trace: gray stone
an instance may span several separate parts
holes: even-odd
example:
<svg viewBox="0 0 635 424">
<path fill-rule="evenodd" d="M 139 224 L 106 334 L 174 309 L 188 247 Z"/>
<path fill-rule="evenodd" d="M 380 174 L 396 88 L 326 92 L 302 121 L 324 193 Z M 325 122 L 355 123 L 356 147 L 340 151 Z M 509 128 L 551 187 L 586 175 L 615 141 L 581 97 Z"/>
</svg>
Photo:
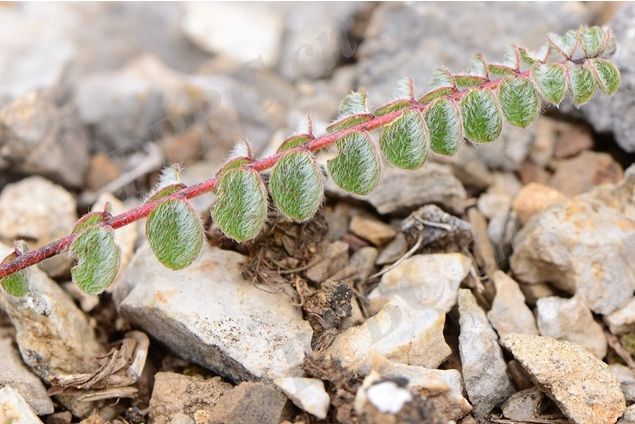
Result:
<svg viewBox="0 0 635 424">
<path fill-rule="evenodd" d="M 76 210 L 76 202 L 73 196 L 63 188 L 40 177 L 34 176 L 6 186 L 0 195 L 0 240 L 9 243 L 16 239 L 27 239 L 31 248 L 38 248 L 54 240 L 65 236 L 70 233 L 77 219 Z M 68 255 L 59 255 L 44 262 L 41 266 L 51 276 L 61 275 L 68 271 L 70 264 L 70 259 Z"/>
<path fill-rule="evenodd" d="M 42 424 L 25 399 L 21 395 L 21 394 L 10 386 L 6 386 L 0 389 L 0 417 L 5 422 L 9 424 Z"/>
<path fill-rule="evenodd" d="M 617 424 L 635 424 L 635 404 L 634 404 L 627 407 L 623 415 L 617 422 Z"/>
<path fill-rule="evenodd" d="M 461 358 L 462 372 L 468 396 L 472 404 L 474 415 L 484 417 L 495 407 L 507 399 L 515 391 L 507 373 L 507 368 L 498 343 L 498 339 L 484 312 L 478 305 L 470 290 L 461 288 L 458 295 L 458 304 L 460 319 L 459 349 Z"/>
<path fill-rule="evenodd" d="M 447 313 L 455 304 L 459 286 L 469 273 L 472 264 L 470 258 L 458 253 L 415 255 L 403 261 L 396 267 L 383 275 L 379 284 L 368 296 L 370 312 L 374 313 L 378 311 L 394 297 L 399 296 L 415 309 L 435 309 L 442 313 Z"/>
<path fill-rule="evenodd" d="M 514 251 L 511 261 L 511 268 L 519 280 L 530 284 L 548 282 L 569 293 L 575 293 L 583 297 L 593 312 L 608 314 L 623 306 L 629 301 L 630 295 L 635 289 L 635 219 L 633 215 L 629 216 L 589 195 L 583 195 L 555 204 L 532 218 L 529 222 L 516 236 L 513 243 Z"/>
<path fill-rule="evenodd" d="M 511 420 L 524 422 L 525 421 L 530 422 L 540 420 L 540 407 L 544 399 L 544 395 L 538 388 L 534 387 L 520 391 L 512 395 L 501 407 L 503 416 Z"/>
<path fill-rule="evenodd" d="M 229 384 L 224 382 L 218 377 L 207 379 L 197 376 L 191 376 L 169 372 L 160 372 L 154 375 L 154 385 L 149 405 L 149 419 L 154 424 L 168 424 L 177 422 L 183 424 L 194 424 L 202 421 L 202 418 L 208 416 L 212 411 L 215 404 L 222 396 L 231 391 L 233 387 Z"/>
<path fill-rule="evenodd" d="M 617 363 L 609 365 L 609 366 L 616 376 L 620 385 L 621 390 L 624 395 L 626 402 L 629 403 L 635 402 L 635 371 L 628 367 Z"/>
<path fill-rule="evenodd" d="M 235 381 L 251 379 L 269 379 L 297 375 L 306 353 L 310 352 L 311 328 L 283 293 L 273 293 L 263 290 L 241 276 L 244 257 L 238 253 L 212 248 L 204 244 L 201 255 L 190 267 L 179 271 L 168 270 L 157 261 L 147 245 L 138 250 L 114 294 L 115 300 L 120 301 L 119 309 L 123 316 L 142 328 L 183 357 Z"/>
<path fill-rule="evenodd" d="M 449 166 L 432 163 L 428 163 L 417 170 L 409 171 L 402 170 L 387 165 L 382 168 L 382 175 L 376 189 L 367 196 L 360 196 L 347 193 L 337 187 L 331 179 L 326 180 L 325 189 L 335 195 L 365 200 L 375 207 L 380 214 L 388 214 L 411 211 L 423 205 L 434 203 L 453 212 L 462 213 L 465 207 L 467 194 L 460 182 L 453 174 Z"/>
<path fill-rule="evenodd" d="M 278 390 L 275 386 L 263 383 L 243 382 L 237 386 L 231 391 L 220 398 L 210 415 L 200 421 L 212 424 L 225 424 L 229 423 L 252 424 L 278 424 L 284 420 L 284 412 L 287 399 L 285 395 Z"/>
<path fill-rule="evenodd" d="M 577 295 L 570 299 L 555 297 L 547 297 L 538 300 L 536 306 L 537 323 L 540 335 L 579 344 L 601 360 L 607 354 L 607 342 L 602 328 L 594 319 L 584 300 Z"/>
<path fill-rule="evenodd" d="M 36 266 L 29 268 L 29 294 L 20 298 L 13 297 L 4 291 L 0 291 L 0 308 L 6 312 L 16 330 L 16 340 L 23 360 L 35 374 L 47 381 L 60 374 L 68 374 L 89 373 L 93 371 L 97 356 L 103 353 L 96 339 L 92 328 L 87 318 L 75 304 L 69 295 Z M 5 247 L 0 249 L 0 256 L 4 257 L 10 251 Z"/>
<path fill-rule="evenodd" d="M 490 310 L 487 314 L 488 319 L 499 334 L 512 333 L 516 333 L 539 334 L 534 317 L 531 311 L 525 302 L 525 298 L 517 283 L 513 279 L 503 272 L 499 270 L 494 273 L 493 280 L 496 289 L 496 293 Z"/>
<path fill-rule="evenodd" d="M 93 73 L 78 82 L 75 97 L 75 103 L 84 124 L 91 127 L 95 135 L 98 149 L 102 151 L 115 151 L 119 153 L 131 152 L 142 147 L 146 141 L 159 136 L 161 131 L 160 122 L 164 115 L 163 92 L 155 87 L 147 80 L 136 75 L 129 74 L 124 71 Z"/>
<path fill-rule="evenodd" d="M 408 249 L 407 239 L 403 233 L 398 233 L 396 237 L 384 248 L 376 259 L 376 265 L 382 265 L 391 264 L 395 262 L 399 259 L 404 256 Z"/>
<path fill-rule="evenodd" d="M 279 387 L 286 396 L 298 407 L 320 419 L 325 419 L 327 415 L 330 404 L 330 399 L 328 394 L 325 390 L 323 381 L 315 378 L 287 377 L 274 380 L 274 384 Z"/>
<path fill-rule="evenodd" d="M 364 215 L 354 215 L 350 221 L 349 228 L 352 233 L 368 241 L 376 246 L 381 246 L 391 241 L 396 235 L 396 231 L 389 225 L 383 222 Z"/>
<path fill-rule="evenodd" d="M 611 60 L 618 66 L 621 74 L 621 84 L 614 96 L 608 97 L 597 94 L 593 101 L 581 108 L 581 112 L 597 131 L 613 133 L 618 144 L 628 152 L 635 152 L 635 97 L 632 93 L 635 89 L 635 67 L 631 59 L 635 53 L 635 33 L 631 30 L 635 24 L 635 4 L 625 3 L 615 14 L 615 18 L 607 24 L 614 32 L 618 48 L 615 55 Z"/>
<path fill-rule="evenodd" d="M 443 330 L 445 315 L 431 309 L 412 309 L 405 300 L 396 296 L 375 315 L 359 326 L 350 328 L 336 337 L 327 352 L 332 358 L 340 362 L 343 367 L 359 370 L 368 366 L 368 362 L 374 353 L 378 353 L 395 362 L 432 368 L 436 368 L 447 359 L 451 351 L 444 339 Z"/>
<path fill-rule="evenodd" d="M 349 263 L 350 265 L 355 267 L 359 272 L 359 276 L 362 281 L 365 281 L 372 273 L 374 266 L 379 254 L 376 248 L 370 246 L 366 246 L 361 248 L 354 253 L 351 257 Z"/>
<path fill-rule="evenodd" d="M 604 319 L 605 323 L 609 326 L 610 332 L 615 335 L 620 335 L 635 331 L 635 298 L 631 298 L 631 300 L 624 306 L 605 316 Z"/>
<path fill-rule="evenodd" d="M 31 92 L 14 100 L 0 111 L 0 161 L 6 162 L 10 170 L 21 173 L 41 175 L 70 186 L 79 187 L 83 186 L 84 176 L 88 166 L 88 151 L 89 145 L 88 136 L 78 117 L 76 110 L 70 106 L 58 108 L 49 95 L 41 92 Z"/>
<path fill-rule="evenodd" d="M 321 283 L 334 274 L 346 266 L 349 258 L 348 253 L 349 247 L 347 243 L 342 241 L 336 241 L 329 244 L 326 248 L 320 255 L 319 261 L 304 272 L 306 278 L 316 283 Z"/>
<path fill-rule="evenodd" d="M 515 356 L 534 383 L 556 403 L 565 416 L 576 424 L 591 423 L 613 423 L 621 416 L 625 409 L 625 401 L 616 377 L 606 364 L 595 357 L 579 345 L 546 337 L 522 334 L 509 334 L 501 336 L 501 344 Z"/>
<path fill-rule="evenodd" d="M 3 359 L 0 362 L 0 386 L 11 386 L 21 395 L 25 398 L 30 406 L 37 415 L 47 415 L 53 413 L 54 406 L 47 394 L 46 389 L 40 380 L 36 377 L 27 369 L 19 356 L 17 351 L 13 346 L 12 340 L 8 338 L 0 339 L 0 357 Z"/>
</svg>

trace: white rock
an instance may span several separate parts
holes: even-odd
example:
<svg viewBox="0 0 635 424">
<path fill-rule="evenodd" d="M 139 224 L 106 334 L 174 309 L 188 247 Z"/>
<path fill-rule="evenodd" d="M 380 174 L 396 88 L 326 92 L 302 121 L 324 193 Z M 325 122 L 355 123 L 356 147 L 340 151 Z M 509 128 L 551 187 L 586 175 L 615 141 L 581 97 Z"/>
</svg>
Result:
<svg viewBox="0 0 635 424">
<path fill-rule="evenodd" d="M 533 217 L 514 238 L 514 253 L 510 261 L 512 270 L 519 280 L 528 283 L 550 282 L 565 291 L 583 296 L 592 311 L 603 314 L 608 314 L 625 305 L 635 289 L 635 218 L 588 196 L 579 196 L 554 205 Z"/>
<path fill-rule="evenodd" d="M 54 410 L 54 406 L 50 399 L 42 382 L 27 369 L 16 351 L 10 338 L 0 339 L 0 371 L 0 387 L 5 386 L 11 386 L 27 400 L 30 406 L 37 415 L 45 415 L 52 414 Z"/>
<path fill-rule="evenodd" d="M 157 261 L 147 245 L 138 250 L 114 294 L 116 299 L 125 298 L 119 306 L 120 312 L 133 323 L 139 326 L 180 355 L 234 381 L 253 379 L 268 379 L 298 375 L 306 353 L 310 352 L 311 328 L 283 293 L 268 293 L 242 277 L 243 255 L 211 247 L 205 243 L 198 259 L 188 268 L 178 271 L 168 270 Z"/>
<path fill-rule="evenodd" d="M 2 423 L 13 424 L 42 424 L 42 422 L 36 415 L 22 396 L 10 386 L 6 386 L 0 389 L 0 419 L 2 419 Z"/>
<path fill-rule="evenodd" d="M 399 412 L 406 403 L 412 400 L 412 395 L 409 390 L 399 387 L 393 382 L 388 381 L 376 384 L 367 389 L 366 394 L 369 401 L 371 403 L 381 412 L 394 414 Z"/>
<path fill-rule="evenodd" d="M 357 369 L 362 368 L 371 355 L 376 352 L 395 362 L 435 368 L 447 359 L 451 351 L 444 338 L 443 331 L 445 315 L 431 309 L 414 310 L 401 297 L 395 297 L 374 316 L 366 320 L 362 325 L 350 328 L 336 337 L 327 352 L 335 359 L 339 360 L 343 367 Z"/>
<path fill-rule="evenodd" d="M 16 330 L 16 339 L 23 361 L 40 377 L 46 380 L 60 374 L 74 374 L 94 371 L 95 358 L 103 353 L 100 346 L 97 342 L 92 328 L 86 317 L 77 307 L 69 295 L 55 282 L 48 277 L 36 265 L 29 269 L 29 292 L 25 297 L 15 298 L 0 289 L 0 308 L 6 312 Z M 0 244 L 0 255 L 6 255 L 10 250 Z"/>
<path fill-rule="evenodd" d="M 487 415 L 491 410 L 509 397 L 515 391 L 507 374 L 507 368 L 495 333 L 486 317 L 484 312 L 478 305 L 470 290 L 461 288 L 458 295 L 458 305 L 460 317 L 460 324 L 459 347 L 461 359 L 463 376 L 468 395 L 473 407 L 474 414 L 480 417 Z"/>
<path fill-rule="evenodd" d="M 590 311 L 582 298 L 577 295 L 570 299 L 555 297 L 540 298 L 537 302 L 536 306 L 538 328 L 540 335 L 549 337 L 559 340 L 564 340 L 579 344 L 601 360 L 607 354 L 607 342 L 602 328 L 594 319 Z"/>
<path fill-rule="evenodd" d="M 288 377 L 275 379 L 274 382 L 289 398 L 296 406 L 320 419 L 325 419 L 327 415 L 330 403 L 330 399 L 324 388 L 324 384 L 322 380 L 312 378 Z"/>
<path fill-rule="evenodd" d="M 626 305 L 605 316 L 604 319 L 605 323 L 609 326 L 610 332 L 615 335 L 620 335 L 635 331 L 635 297 L 633 297 Z"/>
<path fill-rule="evenodd" d="M 463 395 L 464 389 L 462 378 L 460 372 L 453 369 L 443 370 L 400 364 L 388 360 L 379 354 L 375 354 L 370 359 L 369 368 L 383 378 L 404 378 L 408 380 L 407 387 L 412 391 L 420 394 L 432 402 L 437 412 L 448 420 L 458 420 L 470 412 L 472 407 Z"/>
<path fill-rule="evenodd" d="M 200 48 L 210 53 L 218 53 L 241 63 L 249 62 L 262 64 L 267 67 L 271 67 L 277 63 L 284 29 L 284 23 L 281 16 L 268 5 L 253 4 L 246 8 L 238 4 L 226 3 L 215 3 L 211 4 L 193 2 L 186 5 L 186 13 L 182 23 L 182 28 L 186 36 Z"/>
<path fill-rule="evenodd" d="M 635 371 L 628 367 L 620 364 L 611 364 L 609 366 L 616 376 L 620 385 L 621 390 L 624 395 L 627 402 L 635 402 Z"/>
<path fill-rule="evenodd" d="M 627 407 L 623 415 L 617 422 L 617 424 L 635 424 L 635 404 L 634 404 Z"/>
<path fill-rule="evenodd" d="M 34 248 L 43 246 L 51 241 L 62 237 L 70 233 L 77 218 L 76 211 L 76 202 L 73 196 L 63 188 L 41 177 L 34 176 L 6 186 L 0 195 L 0 239 L 9 244 L 15 239 L 21 238 L 33 241 Z M 69 255 L 59 255 L 44 262 L 41 267 L 52 276 L 61 275 L 67 271 L 70 265 Z"/>
<path fill-rule="evenodd" d="M 517 392 L 505 401 L 501 407 L 503 414 L 503 416 L 511 420 L 519 421 L 536 422 L 540 417 L 540 413 L 539 408 L 544 399 L 544 395 L 537 387 L 534 387 Z"/>
<path fill-rule="evenodd" d="M 493 280 L 496 290 L 496 294 L 490 310 L 487 314 L 488 319 L 499 334 L 510 333 L 517 333 L 538 334 L 534 316 L 525 302 L 525 298 L 518 285 L 513 279 L 503 272 L 499 270 L 494 273 Z"/>
<path fill-rule="evenodd" d="M 510 351 L 536 385 L 556 403 L 565 416 L 576 424 L 599 423 L 614 423 L 625 411 L 625 401 L 616 377 L 606 364 L 595 357 L 579 345 L 546 337 L 523 334 L 508 334 L 501 336 L 501 345 Z"/>
<path fill-rule="evenodd" d="M 401 296 L 412 308 L 419 309 L 432 308 L 446 314 L 456 304 L 457 291 L 461 282 L 467 275 L 472 265 L 470 259 L 460 253 L 449 253 L 441 254 L 416 255 L 400 263 L 397 267 L 383 275 L 380 283 L 368 296 L 371 312 L 377 312 L 388 302 L 396 296 Z"/>
</svg>

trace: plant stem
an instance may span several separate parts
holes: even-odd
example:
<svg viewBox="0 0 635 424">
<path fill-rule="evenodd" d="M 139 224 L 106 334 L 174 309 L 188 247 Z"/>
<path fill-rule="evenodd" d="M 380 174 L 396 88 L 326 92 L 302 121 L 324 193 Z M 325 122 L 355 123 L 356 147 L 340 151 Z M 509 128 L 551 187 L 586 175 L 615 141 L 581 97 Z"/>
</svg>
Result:
<svg viewBox="0 0 635 424">
<path fill-rule="evenodd" d="M 309 150 L 313 152 L 323 149 L 333 144 L 339 139 L 351 133 L 369 131 L 379 128 L 388 124 L 405 112 L 411 110 L 423 111 L 431 103 L 419 103 L 413 102 L 409 107 L 380 116 L 374 117 L 367 121 L 349 128 L 315 138 L 306 145 L 300 146 L 283 152 L 279 152 L 257 161 L 252 162 L 248 166 L 260 172 L 272 167 L 283 157 L 291 153 L 303 150 Z M 147 217 L 158 205 L 170 199 L 181 198 L 190 199 L 212 191 L 217 183 L 217 178 L 213 177 L 205 181 L 185 188 L 168 196 L 152 202 L 145 203 L 135 208 L 106 220 L 101 224 L 115 229 L 122 227 Z M 0 265 L 0 279 L 58 254 L 68 249 L 75 239 L 76 234 L 71 234 L 61 239 L 53 242 L 35 250 L 20 255 L 11 262 Z M 495 89 L 501 82 L 502 78 L 494 80 L 490 80 L 475 88 L 486 88 Z M 471 89 L 464 89 L 447 96 L 453 100 L 459 100 Z M 516 76 L 528 76 L 529 70 L 521 72 L 517 72 Z"/>
</svg>

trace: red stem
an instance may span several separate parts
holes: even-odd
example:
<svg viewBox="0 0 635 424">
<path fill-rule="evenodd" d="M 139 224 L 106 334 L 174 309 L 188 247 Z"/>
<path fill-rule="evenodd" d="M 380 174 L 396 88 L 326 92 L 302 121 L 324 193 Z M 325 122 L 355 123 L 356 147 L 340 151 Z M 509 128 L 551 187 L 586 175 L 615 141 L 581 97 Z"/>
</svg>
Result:
<svg viewBox="0 0 635 424">
<path fill-rule="evenodd" d="M 344 136 L 353 132 L 370 131 L 388 124 L 406 111 L 411 110 L 423 111 L 430 103 L 414 103 L 406 108 L 373 118 L 361 124 L 316 138 L 309 142 L 307 146 L 301 146 L 282 152 L 277 153 L 252 163 L 248 166 L 260 172 L 272 167 L 284 156 L 293 152 L 305 149 L 315 152 L 331 145 Z M 113 217 L 102 223 L 115 229 L 122 227 L 146 217 L 160 204 L 169 199 L 180 198 L 193 198 L 213 190 L 217 181 L 216 176 L 203 182 L 185 188 L 167 197 L 151 202 L 146 203 L 119 215 Z M 69 248 L 77 235 L 72 234 L 38 249 L 28 252 L 5 264 L 0 264 L 0 279 L 56 255 Z M 495 89 L 503 79 L 498 79 L 485 82 L 478 88 L 486 88 Z M 447 96 L 454 100 L 458 100 L 470 90 L 466 89 Z M 527 76 L 529 71 L 517 72 L 517 76 Z"/>
</svg>

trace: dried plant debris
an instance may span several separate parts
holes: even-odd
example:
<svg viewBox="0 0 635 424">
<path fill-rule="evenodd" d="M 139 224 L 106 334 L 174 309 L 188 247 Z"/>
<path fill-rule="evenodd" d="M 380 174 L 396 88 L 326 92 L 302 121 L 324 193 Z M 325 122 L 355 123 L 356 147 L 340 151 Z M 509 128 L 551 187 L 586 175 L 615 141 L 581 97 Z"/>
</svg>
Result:
<svg viewBox="0 0 635 424">
<path fill-rule="evenodd" d="M 469 245 L 472 239 L 471 225 L 465 221 L 457 217 L 447 213 L 437 206 L 432 204 L 424 206 L 413 212 L 402 222 L 401 229 L 405 235 L 409 246 L 419 245 L 416 252 L 425 250 L 452 251 L 462 251 Z"/>
</svg>

